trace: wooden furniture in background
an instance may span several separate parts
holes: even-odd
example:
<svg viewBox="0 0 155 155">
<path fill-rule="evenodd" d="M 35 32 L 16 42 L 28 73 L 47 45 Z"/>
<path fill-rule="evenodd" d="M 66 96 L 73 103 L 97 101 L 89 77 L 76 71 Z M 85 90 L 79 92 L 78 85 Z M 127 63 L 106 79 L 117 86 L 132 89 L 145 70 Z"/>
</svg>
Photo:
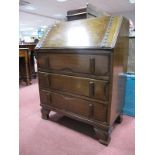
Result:
<svg viewBox="0 0 155 155">
<path fill-rule="evenodd" d="M 38 67 L 39 86 L 42 118 L 47 120 L 51 110 L 62 113 L 67 116 L 84 122 L 93 125 L 96 135 L 100 142 L 106 145 L 110 142 L 110 135 L 115 122 L 121 123 L 122 96 L 121 87 L 122 83 L 119 83 L 119 75 L 127 70 L 128 43 L 128 37 L 129 23 L 125 18 L 118 16 L 105 16 L 98 18 L 93 18 L 68 22 L 60 23 L 56 25 L 51 29 L 49 29 L 41 41 L 37 44 L 36 51 Z"/>
<path fill-rule="evenodd" d="M 30 74 L 31 78 L 36 78 L 35 66 L 34 57 L 35 57 L 34 54 L 34 50 L 36 46 L 36 44 L 34 43 L 24 43 L 26 44 L 21 44 L 20 43 L 19 48 L 28 48 L 30 52 Z"/>
<path fill-rule="evenodd" d="M 30 58 L 29 54 L 30 56 L 29 49 L 27 48 L 19 48 L 19 74 L 20 80 L 22 80 L 26 82 L 26 85 L 29 85 L 31 81 L 30 70 Z"/>
</svg>

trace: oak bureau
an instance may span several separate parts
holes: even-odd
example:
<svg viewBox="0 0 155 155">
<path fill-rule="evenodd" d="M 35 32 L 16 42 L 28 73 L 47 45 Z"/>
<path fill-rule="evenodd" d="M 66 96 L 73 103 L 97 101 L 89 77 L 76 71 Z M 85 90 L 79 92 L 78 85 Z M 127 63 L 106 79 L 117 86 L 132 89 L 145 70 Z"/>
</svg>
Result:
<svg viewBox="0 0 155 155">
<path fill-rule="evenodd" d="M 102 144 L 108 145 L 110 141 L 110 136 L 114 122 L 121 122 L 122 97 L 119 80 L 119 75 L 126 71 L 127 66 L 128 46 L 128 33 L 129 25 L 128 20 L 120 16 L 103 16 L 103 17 L 64 22 L 57 24 L 48 29 L 44 36 L 36 46 L 36 54 L 38 69 L 39 86 L 42 118 L 44 119 L 48 119 L 50 111 L 54 111 L 59 112 L 69 117 L 93 125 L 96 136 Z"/>
</svg>

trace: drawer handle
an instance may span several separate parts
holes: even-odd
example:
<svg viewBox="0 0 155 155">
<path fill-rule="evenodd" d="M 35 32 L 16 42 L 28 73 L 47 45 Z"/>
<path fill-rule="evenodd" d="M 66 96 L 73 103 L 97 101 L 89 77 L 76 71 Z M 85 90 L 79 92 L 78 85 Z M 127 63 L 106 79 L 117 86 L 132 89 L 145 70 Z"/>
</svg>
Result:
<svg viewBox="0 0 155 155">
<path fill-rule="evenodd" d="M 93 74 L 95 71 L 95 58 L 91 57 L 90 60 L 90 72 Z"/>
<path fill-rule="evenodd" d="M 93 104 L 90 103 L 89 106 L 89 117 L 92 117 L 93 115 Z"/>
<path fill-rule="evenodd" d="M 109 95 L 108 90 L 108 83 L 104 84 L 104 100 L 108 100 L 108 93 Z"/>
<path fill-rule="evenodd" d="M 94 83 L 95 82 L 91 81 L 89 83 L 89 96 L 92 97 L 94 96 Z"/>
</svg>

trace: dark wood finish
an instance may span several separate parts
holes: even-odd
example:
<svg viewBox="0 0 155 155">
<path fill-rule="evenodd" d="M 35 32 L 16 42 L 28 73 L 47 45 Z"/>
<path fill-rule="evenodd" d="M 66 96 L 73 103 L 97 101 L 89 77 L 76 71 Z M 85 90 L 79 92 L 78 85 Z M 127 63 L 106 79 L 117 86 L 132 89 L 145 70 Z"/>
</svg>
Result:
<svg viewBox="0 0 155 155">
<path fill-rule="evenodd" d="M 35 57 L 34 52 L 36 45 L 37 44 L 32 43 L 34 44 L 28 44 L 24 43 L 26 44 L 21 44 L 20 43 L 19 48 L 28 48 L 30 53 L 30 74 L 31 78 L 36 78 L 35 66 L 34 57 Z"/>
<path fill-rule="evenodd" d="M 42 117 L 43 119 L 48 120 L 49 116 L 50 110 L 43 107 L 41 109 Z"/>
<path fill-rule="evenodd" d="M 123 120 L 123 119 L 122 115 L 119 115 L 116 120 L 116 123 L 120 124 Z"/>
<path fill-rule="evenodd" d="M 84 122 L 93 125 L 97 137 L 102 144 L 108 145 L 110 141 L 110 136 L 114 122 L 121 123 L 121 118 L 122 100 L 123 94 L 120 90 L 121 85 L 119 83 L 119 75 L 125 71 L 127 67 L 128 41 L 128 21 L 121 17 L 111 17 L 109 16 L 100 18 L 61 23 L 53 27 L 37 45 L 36 49 L 38 68 L 39 85 L 41 106 L 42 108 L 42 117 L 47 120 L 50 110 L 58 112 L 67 116 Z M 77 29 L 80 25 L 81 30 L 85 30 L 85 34 L 81 34 L 80 40 L 77 40 Z M 74 37 L 70 38 L 67 34 L 71 31 Z M 69 44 L 71 40 L 73 44 Z M 81 41 L 84 37 L 84 42 Z"/>
<path fill-rule="evenodd" d="M 111 139 L 110 135 L 111 133 L 110 129 L 106 129 L 102 128 L 104 129 L 94 127 L 94 130 L 96 134 L 96 136 L 99 140 L 99 142 L 107 146 L 109 143 Z"/>
<path fill-rule="evenodd" d="M 30 64 L 29 49 L 27 48 L 19 48 L 19 76 L 20 80 L 22 80 L 26 82 L 26 85 L 29 85 L 31 83 L 30 68 Z"/>
<path fill-rule="evenodd" d="M 56 54 L 44 53 L 39 53 L 37 57 L 38 64 L 38 68 L 44 69 L 49 69 L 55 71 L 62 71 L 70 73 L 78 73 L 91 74 L 99 76 L 105 76 L 110 74 L 109 62 L 110 60 L 110 52 L 109 54 L 107 53 L 100 55 L 82 54 L 58 54 L 58 51 Z M 66 51 L 67 53 L 67 50 Z"/>
<path fill-rule="evenodd" d="M 118 75 L 121 73 L 127 72 L 128 53 L 129 47 L 129 39 L 127 34 L 129 33 L 129 30 L 127 29 L 128 25 L 129 24 L 127 20 L 123 20 L 121 26 L 118 39 L 117 38 L 117 43 L 114 49 L 113 55 L 112 57 L 113 61 L 112 66 L 112 73 L 113 71 L 112 81 L 111 96 L 111 107 L 109 113 L 109 120 L 110 124 L 113 124 L 118 116 L 120 115 L 120 113 L 122 105 L 123 102 L 121 102 L 122 98 L 120 98 L 124 95 L 121 89 L 123 87 L 123 83 L 118 83 L 120 82 L 119 77 Z"/>
<path fill-rule="evenodd" d="M 51 74 L 47 73 L 39 72 L 39 83 L 41 88 L 48 88 L 53 90 L 57 90 L 74 94 L 85 96 L 101 100 L 108 101 L 109 97 L 108 95 L 109 87 L 109 83 L 108 81 L 104 81 L 85 78 L 69 76 L 56 74 Z M 65 84 L 68 83 L 67 85 Z"/>
<path fill-rule="evenodd" d="M 41 90 L 40 93 L 40 98 L 42 102 L 42 106 L 46 105 L 54 107 L 54 108 L 63 110 L 64 112 L 67 111 L 90 119 L 99 121 L 104 122 L 106 122 L 106 119 L 107 105 L 101 104 L 102 103 L 93 102 L 89 101 L 74 97 L 66 95 L 65 95 L 58 93 L 49 92 L 44 90 Z"/>
<path fill-rule="evenodd" d="M 78 20 L 69 22 L 65 22 L 59 23 L 58 27 L 56 24 L 51 30 L 53 31 L 47 31 L 48 35 L 46 36 L 46 42 L 43 37 L 37 45 L 36 48 L 42 47 L 47 48 L 60 48 L 60 47 L 64 49 L 66 48 L 70 48 L 75 49 L 76 47 L 79 48 L 85 48 L 87 47 L 92 48 L 94 47 L 99 48 L 101 41 L 106 31 L 106 27 L 108 26 L 108 22 L 110 21 L 110 17 L 104 16 L 106 17 L 98 18 L 91 18 L 84 20 Z M 115 26 L 114 29 L 115 31 Z M 73 38 L 74 36 L 74 40 Z"/>
</svg>

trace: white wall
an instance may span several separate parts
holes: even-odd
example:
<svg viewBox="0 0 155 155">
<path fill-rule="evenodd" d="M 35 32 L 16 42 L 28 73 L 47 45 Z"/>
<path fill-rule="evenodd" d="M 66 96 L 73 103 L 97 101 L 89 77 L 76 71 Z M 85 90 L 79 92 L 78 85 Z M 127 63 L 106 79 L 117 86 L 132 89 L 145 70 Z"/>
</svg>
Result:
<svg viewBox="0 0 155 155">
<path fill-rule="evenodd" d="M 135 10 L 126 12 L 121 12 L 110 14 L 113 15 L 121 15 L 127 18 L 128 19 L 132 20 L 134 27 L 135 25 Z"/>
</svg>

